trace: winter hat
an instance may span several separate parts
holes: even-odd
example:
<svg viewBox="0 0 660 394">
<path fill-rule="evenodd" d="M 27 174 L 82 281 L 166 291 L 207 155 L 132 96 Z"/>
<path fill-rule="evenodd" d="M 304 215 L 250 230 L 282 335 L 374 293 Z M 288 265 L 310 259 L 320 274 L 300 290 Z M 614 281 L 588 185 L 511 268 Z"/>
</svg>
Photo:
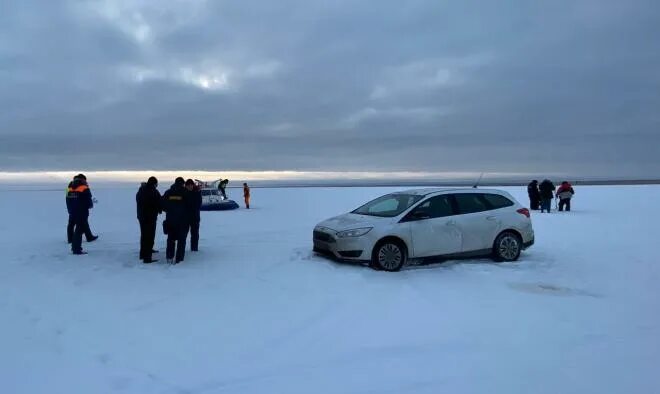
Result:
<svg viewBox="0 0 660 394">
<path fill-rule="evenodd" d="M 147 184 L 152 186 L 156 186 L 158 185 L 158 181 L 157 178 L 152 176 L 148 179 Z"/>
<path fill-rule="evenodd" d="M 178 185 L 179 185 L 183 186 L 185 182 L 185 180 L 181 177 L 177 177 L 175 180 L 175 184 Z"/>
</svg>

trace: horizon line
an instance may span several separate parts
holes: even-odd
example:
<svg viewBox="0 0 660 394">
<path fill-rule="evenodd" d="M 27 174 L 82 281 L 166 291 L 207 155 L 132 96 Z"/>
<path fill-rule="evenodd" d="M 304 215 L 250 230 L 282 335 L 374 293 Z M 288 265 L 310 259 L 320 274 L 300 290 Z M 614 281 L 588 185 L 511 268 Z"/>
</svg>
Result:
<svg viewBox="0 0 660 394">
<path fill-rule="evenodd" d="M 55 171 L 0 171 L 0 183 L 33 184 L 49 184 L 67 182 L 76 174 L 83 172 L 92 183 L 131 183 L 144 181 L 150 176 L 156 176 L 163 184 L 185 174 L 187 178 L 206 180 L 228 179 L 232 182 L 254 182 L 258 184 L 272 186 L 341 186 L 402 185 L 417 184 L 421 185 L 440 184 L 471 184 L 492 185 L 521 184 L 531 179 L 551 178 L 583 183 L 649 183 L 655 184 L 660 182 L 659 178 L 645 177 L 579 176 L 554 173 L 538 174 L 515 172 L 440 171 L 433 172 L 429 171 L 302 171 L 298 170 L 270 171 L 220 171 L 198 170 L 116 170 L 68 171 L 59 170 Z"/>
<path fill-rule="evenodd" d="M 441 179 L 445 180 L 454 179 L 466 179 L 477 178 L 483 173 L 485 177 L 515 177 L 530 176 L 526 173 L 502 172 L 452 171 L 327 171 L 275 170 L 262 171 L 258 170 L 239 170 L 225 171 L 203 170 L 93 170 L 89 171 L 81 170 L 66 171 L 62 170 L 54 171 L 0 171 L 0 181 L 12 180 L 17 181 L 61 181 L 70 179 L 78 173 L 83 173 L 98 180 L 113 181 L 133 181 L 144 180 L 150 176 L 175 178 L 179 176 L 183 176 L 200 179 L 237 179 L 249 181 L 309 181 L 332 180 L 383 180 L 395 178 L 400 179 L 418 180 Z"/>
</svg>

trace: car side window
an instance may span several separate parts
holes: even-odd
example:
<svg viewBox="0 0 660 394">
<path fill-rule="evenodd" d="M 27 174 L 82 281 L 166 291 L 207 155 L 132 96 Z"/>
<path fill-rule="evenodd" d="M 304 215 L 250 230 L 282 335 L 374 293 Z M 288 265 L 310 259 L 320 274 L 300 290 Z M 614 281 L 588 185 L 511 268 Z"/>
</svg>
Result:
<svg viewBox="0 0 660 394">
<path fill-rule="evenodd" d="M 430 218 L 438 218 L 450 216 L 455 215 L 454 209 L 449 195 L 441 195 L 439 196 L 432 197 L 425 201 L 415 208 L 415 212 L 420 212 L 426 214 Z"/>
<path fill-rule="evenodd" d="M 458 207 L 460 214 L 467 214 L 481 212 L 486 211 L 490 209 L 486 201 L 480 193 L 465 193 L 461 194 L 454 194 Z"/>
<path fill-rule="evenodd" d="M 451 196 L 445 195 L 441 195 L 433 197 L 429 200 L 430 204 L 430 211 L 431 217 L 436 218 L 451 216 L 455 214 L 450 197 Z"/>
<path fill-rule="evenodd" d="M 496 194 L 483 194 L 483 198 L 485 199 L 489 206 L 493 210 L 513 206 L 514 204 L 513 202 L 504 196 Z"/>
</svg>

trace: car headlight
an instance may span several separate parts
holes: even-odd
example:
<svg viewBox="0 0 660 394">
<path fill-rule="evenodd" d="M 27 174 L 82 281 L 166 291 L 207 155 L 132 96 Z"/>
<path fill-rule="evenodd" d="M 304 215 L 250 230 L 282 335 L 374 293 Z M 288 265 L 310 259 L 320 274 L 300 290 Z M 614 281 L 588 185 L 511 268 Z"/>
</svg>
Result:
<svg viewBox="0 0 660 394">
<path fill-rule="evenodd" d="M 368 227 L 364 228 L 361 228 L 349 230 L 342 231 L 337 233 L 337 237 L 342 238 L 355 237 L 359 237 L 364 235 L 371 231 L 373 227 Z"/>
</svg>

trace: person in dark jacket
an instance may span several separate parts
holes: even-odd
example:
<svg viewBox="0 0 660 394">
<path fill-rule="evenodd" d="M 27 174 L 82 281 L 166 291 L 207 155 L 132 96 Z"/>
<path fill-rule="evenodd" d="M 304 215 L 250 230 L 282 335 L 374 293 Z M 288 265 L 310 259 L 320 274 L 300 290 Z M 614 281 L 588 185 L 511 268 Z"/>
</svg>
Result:
<svg viewBox="0 0 660 394">
<path fill-rule="evenodd" d="M 574 190 L 572 186 L 569 182 L 565 181 L 558 187 L 556 193 L 556 197 L 559 198 L 559 202 L 558 207 L 560 212 L 566 209 L 566 211 L 571 211 L 571 197 L 575 194 Z"/>
<path fill-rule="evenodd" d="M 553 183 L 550 180 L 546 179 L 540 184 L 539 188 L 541 201 L 541 212 L 547 211 L 549 214 L 551 211 L 551 202 L 554 196 L 554 190 L 555 188 Z"/>
<path fill-rule="evenodd" d="M 66 202 L 70 217 L 74 224 L 74 231 L 72 241 L 72 250 L 73 254 L 77 255 L 88 254 L 82 250 L 82 236 L 89 227 L 88 221 L 89 213 L 89 209 L 93 208 L 93 198 L 90 190 L 84 177 L 79 177 L 75 178 L 67 192 Z"/>
<path fill-rule="evenodd" d="M 179 177 L 171 187 L 164 194 L 162 198 L 163 204 L 163 209 L 166 213 L 166 219 L 163 225 L 167 235 L 167 243 L 166 256 L 168 263 L 179 263 L 184 260 L 185 254 L 186 241 L 189 224 L 187 201 L 188 193 L 184 186 L 185 182 L 183 178 Z"/>
<path fill-rule="evenodd" d="M 528 184 L 527 189 L 530 202 L 530 209 L 534 210 L 538 210 L 539 209 L 540 201 L 540 193 L 537 180 L 534 180 Z"/>
<path fill-rule="evenodd" d="M 67 227 L 67 241 L 70 245 L 73 241 L 75 226 L 75 219 L 70 210 L 68 200 L 67 198 L 67 208 L 69 216 Z M 89 242 L 94 242 L 99 237 L 92 234 L 88 221 L 86 221 L 83 230 L 84 235 L 88 243 Z M 67 186 L 67 196 L 73 185 L 74 181 L 78 178 L 82 179 L 86 182 L 86 178 L 84 174 L 77 174 L 73 179 Z"/>
<path fill-rule="evenodd" d="M 199 235 L 200 223 L 201 217 L 200 213 L 202 204 L 202 198 L 201 191 L 196 186 L 192 179 L 188 179 L 185 184 L 186 189 L 188 194 L 186 199 L 186 203 L 188 212 L 188 221 L 191 240 L 191 251 L 195 252 L 198 251 Z"/>
<path fill-rule="evenodd" d="M 137 216 L 140 226 L 140 258 L 145 263 L 150 263 L 157 262 L 152 257 L 155 238 L 158 214 L 162 213 L 161 202 L 161 195 L 157 189 L 158 183 L 156 177 L 150 177 L 146 183 L 143 183 L 136 194 Z"/>
</svg>

